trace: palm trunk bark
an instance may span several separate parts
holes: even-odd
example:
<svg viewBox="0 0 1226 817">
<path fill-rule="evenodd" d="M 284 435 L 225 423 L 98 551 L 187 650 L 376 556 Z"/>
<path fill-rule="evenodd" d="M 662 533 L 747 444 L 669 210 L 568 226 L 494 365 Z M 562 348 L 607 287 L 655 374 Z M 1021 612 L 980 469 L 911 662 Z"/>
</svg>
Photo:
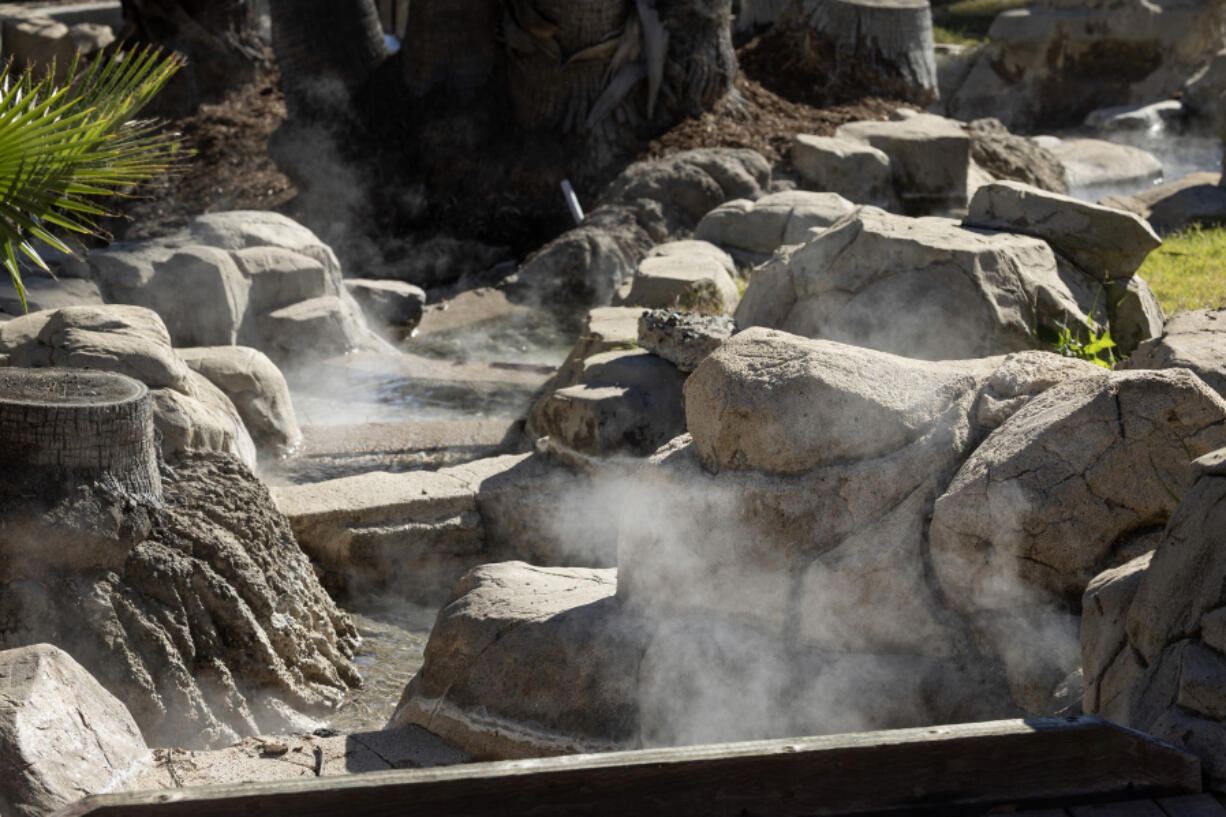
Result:
<svg viewBox="0 0 1226 817">
<path fill-rule="evenodd" d="M 182 54 L 188 58 L 187 66 L 175 77 L 170 88 L 153 102 L 155 115 L 180 116 L 189 113 L 201 103 L 218 101 L 228 92 L 253 80 L 259 70 L 267 66 L 267 53 L 258 35 L 258 18 L 255 0 L 122 0 L 125 29 L 122 36 L 127 40 L 159 46 Z"/>
<path fill-rule="evenodd" d="M 272 44 L 281 74 L 281 82 L 291 118 L 302 116 L 320 117 L 348 113 L 351 95 L 363 86 L 386 57 L 387 52 L 378 11 L 373 0 L 270 0 L 269 5 L 272 24 Z"/>
</svg>

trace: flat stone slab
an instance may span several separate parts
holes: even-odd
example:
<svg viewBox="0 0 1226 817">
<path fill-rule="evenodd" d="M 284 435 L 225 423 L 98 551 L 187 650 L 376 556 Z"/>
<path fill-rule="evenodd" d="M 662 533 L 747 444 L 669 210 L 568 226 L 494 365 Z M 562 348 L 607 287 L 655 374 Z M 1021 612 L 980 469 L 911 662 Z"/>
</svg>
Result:
<svg viewBox="0 0 1226 817">
<path fill-rule="evenodd" d="M 1161 240 L 1146 221 L 1134 214 L 1082 201 L 1017 182 L 1001 181 L 982 186 L 975 193 L 963 223 L 967 226 L 1022 233 L 1042 238 L 1094 278 L 1128 279 L 1136 272 L 1150 252 L 1161 245 Z"/>
<path fill-rule="evenodd" d="M 301 457 L 329 457 L 439 450 L 453 448 L 500 448 L 517 429 L 516 423 L 505 420 L 491 420 L 384 423 L 367 423 L 347 425 L 316 425 L 303 427 L 303 441 L 300 451 Z"/>
</svg>

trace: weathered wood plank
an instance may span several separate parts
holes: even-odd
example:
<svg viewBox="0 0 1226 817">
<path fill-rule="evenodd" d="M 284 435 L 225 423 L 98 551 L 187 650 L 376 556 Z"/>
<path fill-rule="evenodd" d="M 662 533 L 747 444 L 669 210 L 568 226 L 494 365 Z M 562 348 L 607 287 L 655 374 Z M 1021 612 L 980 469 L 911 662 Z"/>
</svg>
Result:
<svg viewBox="0 0 1226 817">
<path fill-rule="evenodd" d="M 1167 817 L 1155 801 L 1148 799 L 1138 799 L 1121 802 L 1097 804 L 1071 807 L 1069 811 L 1072 817 Z"/>
<path fill-rule="evenodd" d="M 1195 757 L 1149 737 L 1091 717 L 982 723 L 846 735 L 499 762 L 441 768 L 374 773 L 340 779 L 95 796 L 61 812 L 61 817 L 218 817 L 231 814 L 258 817 L 268 815 L 379 817 L 407 814 L 452 815 L 616 816 L 831 815 L 884 810 L 1045 800 L 1099 794 L 1192 793 L 1200 790 L 1200 763 Z"/>
<path fill-rule="evenodd" d="M 1202 793 L 1170 797 L 1158 798 L 1156 801 L 1167 817 L 1226 817 L 1226 810 L 1212 794 Z"/>
</svg>

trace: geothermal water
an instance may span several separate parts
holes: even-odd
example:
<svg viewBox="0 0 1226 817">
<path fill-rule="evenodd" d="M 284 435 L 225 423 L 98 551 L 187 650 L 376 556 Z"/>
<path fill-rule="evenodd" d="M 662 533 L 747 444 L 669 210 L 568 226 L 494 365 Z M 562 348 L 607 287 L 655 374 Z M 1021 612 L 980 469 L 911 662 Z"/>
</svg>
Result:
<svg viewBox="0 0 1226 817">
<path fill-rule="evenodd" d="M 306 371 L 288 372 L 298 421 L 303 425 L 339 425 L 378 422 L 406 422 L 504 419 L 509 422 L 525 416 L 538 387 L 416 377 L 410 365 L 407 372 L 353 356 L 350 366 L 336 360 Z M 339 600 L 364 639 L 355 661 L 363 677 L 363 688 L 352 691 L 326 725 L 346 733 L 383 729 L 408 682 L 421 666 L 424 648 L 438 609 L 420 607 L 399 599 L 383 598 Z M 451 364 L 493 364 L 497 372 L 560 366 L 572 347 L 580 329 L 539 310 L 487 320 L 476 326 L 407 339 L 398 345 L 407 354 Z M 384 456 L 373 462 L 368 458 L 313 460 L 306 458 L 290 458 L 266 478 L 274 482 L 304 483 L 336 478 L 371 470 L 406 471 L 454 465 L 447 452 L 409 452 Z"/>
<path fill-rule="evenodd" d="M 329 727 L 345 733 L 362 732 L 381 729 L 385 726 L 408 682 L 421 666 L 425 646 L 436 612 L 395 598 L 384 597 L 363 602 L 357 609 L 346 609 L 364 639 L 355 660 L 363 679 L 363 688 L 350 692 L 342 705 L 331 718 L 326 719 Z"/>
<path fill-rule="evenodd" d="M 1090 137 L 1140 148 L 1151 153 L 1162 163 L 1163 177 L 1149 181 L 1133 181 L 1118 184 L 1071 186 L 1070 196 L 1091 202 L 1113 195 L 1133 195 L 1149 187 L 1178 180 L 1189 174 L 1199 172 L 1220 172 L 1223 152 L 1222 141 L 1215 136 L 1196 134 L 1183 134 L 1161 130 L 1152 132 L 1082 133 L 1059 134 L 1061 138 Z"/>
</svg>

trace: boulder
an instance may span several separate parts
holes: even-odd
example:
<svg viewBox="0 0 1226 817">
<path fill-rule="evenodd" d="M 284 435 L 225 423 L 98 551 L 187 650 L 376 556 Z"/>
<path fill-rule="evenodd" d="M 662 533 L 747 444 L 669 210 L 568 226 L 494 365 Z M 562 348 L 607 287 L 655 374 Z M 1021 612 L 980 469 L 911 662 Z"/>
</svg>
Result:
<svg viewBox="0 0 1226 817">
<path fill-rule="evenodd" d="M 1162 177 L 1163 168 L 1160 160 L 1152 154 L 1138 147 L 1100 140 L 1083 138 L 1059 139 L 1052 137 L 1040 137 L 1037 141 L 1061 162 L 1070 188 L 1093 188 L 1126 185 L 1137 188 Z"/>
<path fill-rule="evenodd" d="M 271 357 L 288 362 L 304 354 L 331 356 L 343 354 L 356 348 L 362 343 L 366 326 L 355 323 L 357 307 L 344 299 L 334 296 L 322 296 L 294 303 L 263 315 L 258 322 L 258 332 L 265 341 L 261 344 Z"/>
<path fill-rule="evenodd" d="M 736 276 L 738 272 L 736 264 L 732 257 L 725 251 L 711 242 L 693 239 L 688 239 L 667 242 L 653 247 L 647 254 L 647 258 L 681 256 L 705 256 L 717 261 L 724 267 L 730 276 Z"/>
<path fill-rule="evenodd" d="M 37 817 L 54 812 L 90 794 L 106 793 L 120 787 L 136 765 L 150 758 L 149 750 L 128 709 L 64 651 L 47 643 L 0 651 L 0 679 L 5 693 L 0 699 L 0 793 L 0 810 L 15 817 Z"/>
<path fill-rule="evenodd" d="M 54 366 L 95 369 L 129 375 L 153 388 L 170 388 L 185 394 L 191 394 L 190 371 L 173 349 L 167 328 L 158 315 L 150 310 L 136 306 L 109 305 L 68 307 L 52 312 L 35 313 L 6 323 L 0 333 L 0 350 L 10 356 L 11 365 L 26 367 Z"/>
<path fill-rule="evenodd" d="M 1147 221 L 1160 234 L 1180 231 L 1195 225 L 1209 227 L 1226 223 L 1226 190 L 1220 186 L 1221 173 L 1201 172 L 1187 175 L 1180 180 L 1151 187 L 1127 196 L 1111 196 L 1100 199 L 1101 204 L 1134 213 Z"/>
<path fill-rule="evenodd" d="M 867 204 L 889 209 L 896 202 L 890 158 L 882 151 L 857 139 L 798 134 L 792 144 L 790 155 L 792 166 L 808 188 L 837 194 L 856 204 Z"/>
<path fill-rule="evenodd" d="M 1226 444 L 1226 402 L 1189 371 L 1172 370 L 1160 372 L 1116 372 L 1081 378 L 1051 388 L 1015 413 L 977 448 L 935 504 L 930 531 L 932 561 L 947 598 L 958 610 L 1005 609 L 1052 598 L 1074 601 L 1082 596 L 1090 580 L 1105 568 L 1125 561 L 1154 546 L 1148 534 L 1164 525 L 1189 484 L 1185 473 L 1188 460 Z"/>
<path fill-rule="evenodd" d="M 1132 369 L 1159 369 L 1186 368 L 1194 372 L 1217 393 L 1226 398 L 1226 310 L 1196 310 L 1175 315 L 1166 322 L 1159 337 L 1142 342 L 1122 366 Z"/>
<path fill-rule="evenodd" d="M 996 179 L 1019 181 L 1049 191 L 1062 194 L 1069 192 L 1064 166 L 1054 155 L 1030 138 L 1010 133 L 998 119 L 991 117 L 973 121 L 965 127 L 971 139 L 971 158 L 974 163 Z"/>
<path fill-rule="evenodd" d="M 169 246 L 163 243 L 142 242 L 133 244 L 117 244 L 88 257 L 97 281 L 109 302 L 135 304 L 152 309 L 162 317 L 168 327 L 174 327 L 173 339 L 176 344 L 186 346 L 230 345 L 238 342 L 241 325 L 247 309 L 248 282 L 229 253 L 209 246 Z"/>
<path fill-rule="evenodd" d="M 1138 275 L 1134 275 L 1126 281 L 1111 281 L 1104 289 L 1112 339 L 1117 343 L 1116 353 L 1126 356 L 1132 355 L 1141 343 L 1162 334 L 1164 325 L 1164 313 L 1156 295 L 1146 281 Z M 1126 367 L 1124 361 L 1119 362 Z"/>
<path fill-rule="evenodd" d="M 529 412 L 526 429 L 529 434 L 539 436 L 539 426 L 540 414 L 553 392 L 578 383 L 583 370 L 583 361 L 589 357 L 607 351 L 630 348 L 637 343 L 639 317 L 646 311 L 640 307 L 598 307 L 589 311 L 584 328 L 571 351 L 556 373 L 544 387 Z M 706 246 L 714 246 L 701 242 Z"/>
<path fill-rule="evenodd" d="M 751 469 L 780 473 L 797 473 L 832 464 L 871 458 L 899 449 L 925 435 L 951 407 L 972 390 L 976 380 L 965 371 L 945 364 L 914 361 L 899 367 L 897 357 L 863 348 L 854 354 L 841 344 L 809 340 L 769 329 L 753 328 L 743 331 L 704 362 L 685 384 L 687 427 L 693 437 L 695 449 L 708 469 Z M 796 423 L 797 417 L 812 417 L 812 423 Z"/>
<path fill-rule="evenodd" d="M 1049 192 L 1017 182 L 1001 181 L 981 187 L 974 195 L 963 223 L 968 226 L 1032 235 L 1043 239 L 1093 278 L 1126 279 L 1134 274 L 1151 251 L 1160 246 L 1161 240 L 1147 223 L 1135 215 Z"/>
<path fill-rule="evenodd" d="M 371 322 L 394 328 L 398 336 L 407 336 L 420 321 L 426 300 L 426 294 L 420 287 L 400 281 L 360 279 L 345 279 L 344 285 L 361 307 Z"/>
<path fill-rule="evenodd" d="M 1223 12 L 1212 2 L 1189 2 L 1157 5 L 1138 0 L 1095 0 L 1083 3 L 1045 0 L 1027 7 L 1011 9 L 997 16 L 988 32 L 988 45 L 982 49 L 974 68 L 948 105 L 951 115 L 964 120 L 996 115 L 1012 129 L 1067 128 L 1080 126 L 1090 112 L 1104 107 L 1144 103 L 1169 98 L 1208 65 L 1222 45 L 1216 35 Z"/>
<path fill-rule="evenodd" d="M 735 330 L 735 325 L 731 318 L 691 312 L 681 312 L 670 310 L 649 310 L 642 313 L 638 322 L 638 344 L 649 352 L 675 365 L 681 373 L 693 372 L 703 360 L 731 336 Z"/>
<path fill-rule="evenodd" d="M 340 266 L 330 248 L 302 226 L 276 213 L 238 211 L 203 215 L 192 220 L 181 232 L 148 241 L 118 243 L 89 255 L 89 269 L 107 301 L 147 306 L 163 317 L 176 345 L 193 347 L 243 344 L 255 347 L 283 363 L 301 357 L 344 352 L 357 347 L 382 348 L 381 342 L 369 332 L 356 302 L 342 284 Z M 319 333 L 305 340 L 303 332 Z"/>
<path fill-rule="evenodd" d="M 970 139 L 957 122 L 930 114 L 920 114 L 903 120 L 886 122 L 867 121 L 850 123 L 839 127 L 834 135 L 839 138 L 855 140 L 881 150 L 889 159 L 896 191 L 905 211 L 913 214 L 944 211 L 964 207 L 966 203 L 967 176 L 970 165 Z"/>
<path fill-rule="evenodd" d="M 178 349 L 179 355 L 192 370 L 201 375 L 223 392 L 237 410 L 246 428 L 261 453 L 276 457 L 291 453 L 301 443 L 302 435 L 295 418 L 288 385 L 279 369 L 263 353 L 249 347 L 225 346 Z"/>
<path fill-rule="evenodd" d="M 616 570 L 533 567 L 518 561 L 480 566 L 464 576 L 454 588 L 451 600 L 441 611 L 426 648 L 423 666 L 408 686 L 388 726 L 421 725 L 480 759 L 526 757 L 629 748 L 637 744 L 636 670 L 645 640 L 632 618 L 621 614 L 615 604 Z"/>
<path fill-rule="evenodd" d="M 1221 450 L 1195 461 L 1186 479 L 1190 484 L 1167 526 L 1146 570 L 1138 571 L 1130 600 L 1121 597 L 1110 618 L 1090 619 L 1083 633 L 1084 652 L 1093 663 L 1115 642 L 1122 645 L 1093 686 L 1087 685 L 1087 711 L 1108 714 L 1127 726 L 1147 731 L 1200 755 L 1210 785 L 1219 786 L 1226 780 L 1226 762 L 1222 753 L 1226 743 L 1226 628 L 1225 567 L 1219 557 L 1221 531 L 1226 511 L 1226 458 Z"/>
<path fill-rule="evenodd" d="M 7 278 L 0 282 L 0 313 L 18 317 L 31 312 L 52 310 L 68 306 L 80 306 L 101 305 L 103 300 L 97 285 L 93 281 L 77 279 L 53 279 L 26 273 L 23 277 L 23 287 L 25 291 L 26 303 L 24 307 L 15 288 Z"/>
<path fill-rule="evenodd" d="M 988 233 L 962 228 L 952 221 L 933 218 L 911 219 L 864 206 L 836 225 L 755 270 L 735 316 L 738 327 L 763 326 L 924 359 L 975 358 L 1037 347 L 1036 329 L 1041 326 L 1083 326 L 1096 298 L 1083 276 L 1065 279 L 1050 248 L 1043 240 L 1017 235 Z"/>
<path fill-rule="evenodd" d="M 722 263 L 704 254 L 688 255 L 673 254 L 645 258 L 639 265 L 634 275 L 620 287 L 614 300 L 617 305 L 654 308 L 681 308 L 716 314 L 727 314 L 734 310 L 739 299 L 736 285 Z"/>
<path fill-rule="evenodd" d="M 825 229 L 854 210 L 854 204 L 836 193 L 818 193 L 803 191 L 786 191 L 765 196 L 755 202 L 745 199 L 739 199 L 724 203 L 704 216 L 695 230 L 695 238 L 731 249 L 753 254 L 768 255 L 784 244 L 803 243 L 813 228 Z"/>
<path fill-rule="evenodd" d="M 273 488 L 277 508 L 288 517 L 296 538 L 323 573 L 325 583 L 338 592 L 395 592 L 422 604 L 440 604 L 455 581 L 473 566 L 502 559 L 522 559 L 541 564 L 605 567 L 615 562 L 616 540 L 607 509 L 589 506 L 596 492 L 588 474 L 565 465 L 544 454 L 497 456 L 434 471 L 374 472 L 308 484 Z"/>
<path fill-rule="evenodd" d="M 685 429 L 685 419 L 682 404 L 682 376 L 671 363 L 644 350 L 602 352 L 584 360 L 582 371 L 575 385 L 556 390 L 543 406 L 537 419 L 537 431 L 572 449 L 590 454 L 609 454 L 621 451 L 645 456 Z"/>
<path fill-rule="evenodd" d="M 1081 655 L 1085 686 L 1084 711 L 1097 713 L 1118 722 L 1127 717 L 1128 687 L 1141 675 L 1141 667 L 1127 652 L 1129 648 L 1126 628 L 1129 609 L 1155 551 L 1150 551 L 1122 565 L 1104 571 L 1089 582 L 1082 600 Z M 1106 699 L 1101 694 L 1104 683 L 1109 693 Z M 1131 681 L 1121 677 L 1121 672 L 1131 676 Z"/>
<path fill-rule="evenodd" d="M 608 303 L 620 285 L 631 276 L 654 245 L 689 237 L 704 215 L 729 199 L 760 197 L 770 182 L 770 166 L 761 155 L 751 150 L 718 148 L 692 150 L 631 164 L 607 187 L 581 224 L 546 245 L 522 265 L 508 285 L 531 300 L 546 297 L 596 305 Z"/>
<path fill-rule="evenodd" d="M 234 405 L 226 395 L 205 377 L 195 372 L 190 372 L 189 377 L 192 397 L 171 389 L 153 389 L 152 394 L 154 409 L 154 424 L 161 441 L 162 456 L 169 462 L 178 462 L 186 453 L 210 451 L 219 452 L 231 455 L 249 467 L 255 468 L 257 457 L 255 445 Z"/>
</svg>

